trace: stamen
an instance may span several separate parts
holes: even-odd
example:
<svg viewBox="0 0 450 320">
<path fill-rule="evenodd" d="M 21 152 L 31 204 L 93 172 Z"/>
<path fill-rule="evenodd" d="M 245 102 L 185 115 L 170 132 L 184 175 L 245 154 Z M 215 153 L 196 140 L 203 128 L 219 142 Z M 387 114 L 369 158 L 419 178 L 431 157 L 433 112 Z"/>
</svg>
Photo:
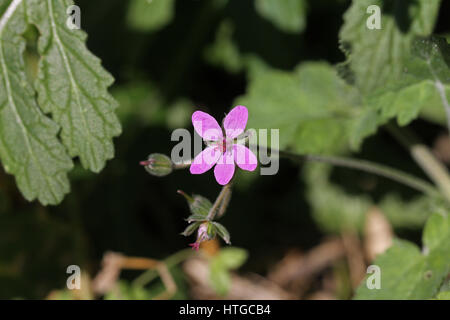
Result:
<svg viewBox="0 0 450 320">
<path fill-rule="evenodd" d="M 227 149 L 227 145 L 226 147 L 227 142 L 225 138 L 224 138 L 222 142 L 222 153 L 225 153 Z"/>
</svg>

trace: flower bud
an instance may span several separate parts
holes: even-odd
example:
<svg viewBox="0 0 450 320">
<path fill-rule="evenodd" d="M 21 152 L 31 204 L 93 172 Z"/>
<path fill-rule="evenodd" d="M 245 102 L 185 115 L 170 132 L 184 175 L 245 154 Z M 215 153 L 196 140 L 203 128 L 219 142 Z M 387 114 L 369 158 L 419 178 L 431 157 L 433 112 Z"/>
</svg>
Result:
<svg viewBox="0 0 450 320">
<path fill-rule="evenodd" d="M 198 235 L 197 233 L 198 240 L 202 241 L 209 240 L 211 239 L 210 232 L 210 226 L 211 224 L 207 222 L 205 222 L 200 225 L 198 229 Z"/>
<path fill-rule="evenodd" d="M 173 163 L 170 158 L 163 154 L 155 153 L 149 155 L 147 160 L 145 161 L 141 161 L 140 164 L 144 166 L 148 173 L 155 176 L 161 177 L 165 176 L 169 174 L 173 171 Z"/>
<path fill-rule="evenodd" d="M 193 243 L 189 244 L 192 248 L 193 249 L 198 251 L 200 244 L 205 241 L 210 240 L 215 236 L 212 233 L 213 228 L 212 224 L 208 222 L 204 222 L 198 227 L 197 236 L 197 240 Z"/>
</svg>

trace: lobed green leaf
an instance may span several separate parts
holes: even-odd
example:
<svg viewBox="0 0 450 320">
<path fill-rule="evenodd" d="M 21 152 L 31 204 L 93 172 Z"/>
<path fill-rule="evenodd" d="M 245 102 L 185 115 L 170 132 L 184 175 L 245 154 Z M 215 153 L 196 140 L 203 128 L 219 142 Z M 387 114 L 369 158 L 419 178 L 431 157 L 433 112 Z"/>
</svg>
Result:
<svg viewBox="0 0 450 320">
<path fill-rule="evenodd" d="M 381 271 L 381 289 L 369 289 L 366 285 L 366 280 L 363 280 L 355 295 L 355 299 L 426 299 L 434 297 L 438 292 L 444 280 L 448 275 L 450 271 L 450 218 L 446 212 L 434 213 L 429 219 L 425 227 L 423 235 L 423 248 L 421 252 L 417 246 L 407 241 L 400 240 L 396 240 L 391 248 L 377 258 L 373 264 L 378 265 Z"/>
<path fill-rule="evenodd" d="M 365 98 L 365 107 L 361 115 L 355 122 L 352 137 L 352 146 L 357 149 L 364 138 L 376 132 L 378 127 L 386 123 L 392 118 L 396 118 L 399 125 L 403 126 L 407 125 L 422 114 L 431 119 L 442 123 L 446 123 L 444 114 L 447 113 L 447 122 L 450 126 L 450 70 L 449 66 L 450 56 L 450 46 L 445 39 L 433 36 L 428 38 L 419 38 L 414 40 L 409 58 L 405 60 L 403 71 L 395 83 L 388 84 Z M 436 110 L 441 110 L 436 117 Z"/>
<path fill-rule="evenodd" d="M 66 9 L 74 2 L 70 0 L 55 1 L 49 0 L 27 0 L 28 19 L 39 29 L 40 35 L 38 46 L 38 50 L 41 57 L 36 85 L 39 104 L 44 111 L 52 114 L 53 118 L 61 127 L 61 138 L 71 157 L 79 157 L 84 168 L 97 172 L 102 170 L 106 162 L 114 156 L 114 148 L 112 138 L 121 134 L 121 126 L 114 112 L 118 104 L 107 91 L 113 80 L 112 76 L 101 67 L 100 60 L 87 49 L 85 44 L 86 34 L 81 30 L 71 30 L 66 25 L 67 18 Z"/>
<path fill-rule="evenodd" d="M 340 32 L 340 40 L 342 44 L 342 48 L 347 55 L 347 63 L 352 75 L 355 84 L 363 94 L 367 94 L 396 80 L 401 74 L 405 65 L 405 61 L 410 54 L 412 40 L 417 36 L 427 36 L 432 32 L 440 6 L 440 0 L 397 1 L 383 0 L 354 0 L 351 6 L 344 15 L 344 24 Z M 371 29 L 367 27 L 366 22 L 370 15 L 367 11 L 368 6 L 377 5 L 381 10 L 381 29 Z"/>
<path fill-rule="evenodd" d="M 59 141 L 57 137 L 59 129 L 58 125 L 43 114 L 36 103 L 34 89 L 28 84 L 23 57 L 25 42 L 21 35 L 25 32 L 27 25 L 25 6 L 25 1 L 15 0 L 10 2 L 0 21 L 0 157 L 5 171 L 15 176 L 18 187 L 28 201 L 37 199 L 43 204 L 58 204 L 70 189 L 67 173 L 73 165 L 63 146 Z M 2 1 L 1 5 L 5 9 L 7 1 Z"/>
</svg>

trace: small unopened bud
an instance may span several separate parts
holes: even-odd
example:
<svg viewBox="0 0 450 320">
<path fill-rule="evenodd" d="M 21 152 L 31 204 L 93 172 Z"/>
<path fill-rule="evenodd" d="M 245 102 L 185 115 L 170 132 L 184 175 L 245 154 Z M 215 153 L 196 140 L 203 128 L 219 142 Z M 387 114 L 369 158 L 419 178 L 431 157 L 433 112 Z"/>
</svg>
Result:
<svg viewBox="0 0 450 320">
<path fill-rule="evenodd" d="M 198 239 L 202 240 L 202 241 L 211 239 L 210 238 L 209 235 L 210 223 L 206 222 L 199 226 L 198 233 Z"/>
<path fill-rule="evenodd" d="M 173 163 L 170 158 L 163 154 L 155 153 L 149 155 L 147 160 L 143 161 L 140 162 L 140 165 L 145 166 L 145 169 L 152 175 L 156 176 L 161 177 L 165 176 L 169 174 L 173 171 Z"/>
<path fill-rule="evenodd" d="M 205 241 L 210 240 L 215 236 L 211 234 L 212 229 L 211 231 L 212 224 L 208 222 L 203 222 L 199 227 L 197 233 L 197 238 L 195 242 L 188 245 L 192 247 L 192 249 L 193 249 L 198 251 L 200 244 Z"/>
</svg>

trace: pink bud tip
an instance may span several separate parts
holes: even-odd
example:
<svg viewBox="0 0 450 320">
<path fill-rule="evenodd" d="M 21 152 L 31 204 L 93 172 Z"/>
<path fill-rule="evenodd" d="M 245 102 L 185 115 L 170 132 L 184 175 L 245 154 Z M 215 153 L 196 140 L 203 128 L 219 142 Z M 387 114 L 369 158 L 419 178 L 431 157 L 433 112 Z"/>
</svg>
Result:
<svg viewBox="0 0 450 320">
<path fill-rule="evenodd" d="M 153 161 L 151 160 L 147 160 L 145 161 L 141 161 L 139 164 L 143 166 L 147 166 L 153 163 Z"/>
<path fill-rule="evenodd" d="M 199 249 L 200 244 L 199 242 L 195 242 L 188 245 L 192 247 L 192 250 L 194 250 L 198 251 Z"/>
</svg>

